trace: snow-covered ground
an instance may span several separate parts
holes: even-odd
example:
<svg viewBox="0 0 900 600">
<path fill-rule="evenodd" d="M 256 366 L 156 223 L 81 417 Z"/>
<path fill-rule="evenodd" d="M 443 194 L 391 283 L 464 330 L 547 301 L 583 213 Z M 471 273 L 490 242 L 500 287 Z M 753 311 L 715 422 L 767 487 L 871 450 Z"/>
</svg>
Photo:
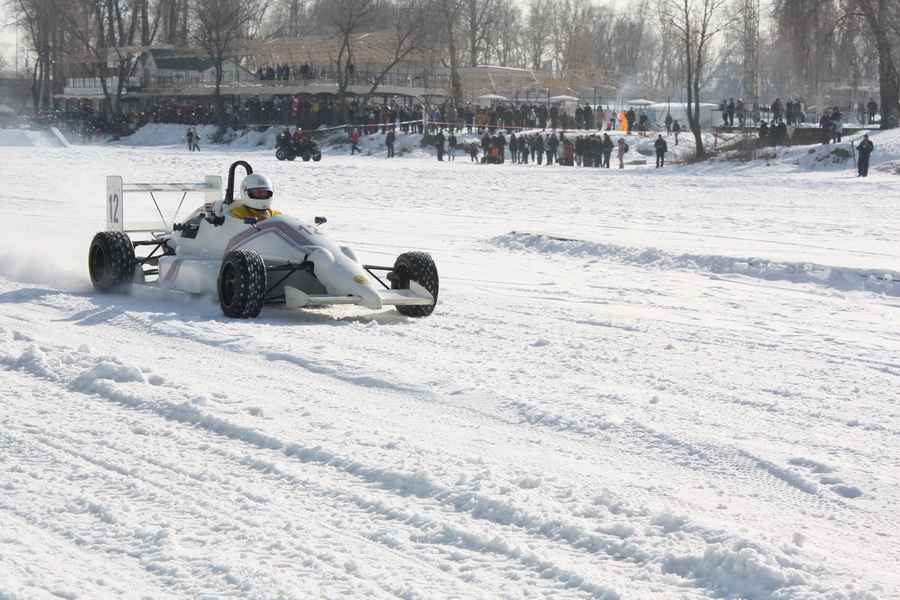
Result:
<svg viewBox="0 0 900 600">
<path fill-rule="evenodd" d="M 900 179 L 900 132 L 872 132 L 875 149 L 869 178 L 856 178 L 852 160 L 835 163 L 834 147 L 794 147 L 753 162 L 604 170 L 437 161 L 411 139 L 400 139 L 406 155 L 387 161 L 381 135 L 363 138 L 363 155 L 349 157 L 349 146 L 331 146 L 320 163 L 276 162 L 268 133 L 188 153 L 181 128 L 159 126 L 114 145 L 64 148 L 3 142 L 7 184 L 0 192 L 7 214 L 0 252 L 0 598 L 12 600 L 401 598 L 406 599 L 887 599 L 900 597 L 900 455 Z M 120 174 L 130 182 L 199 181 L 242 158 L 276 182 L 276 208 L 304 217 L 327 216 L 327 229 L 369 263 L 390 264 L 400 251 L 423 250 L 433 254 L 442 280 L 435 314 L 420 320 L 347 306 L 297 311 L 268 308 L 255 320 L 224 319 L 216 300 L 141 287 L 124 296 L 96 294 L 87 277 L 86 256 L 91 237 L 104 227 L 105 175 Z M 653 140 L 633 139 L 632 148 L 646 151 Z"/>
</svg>

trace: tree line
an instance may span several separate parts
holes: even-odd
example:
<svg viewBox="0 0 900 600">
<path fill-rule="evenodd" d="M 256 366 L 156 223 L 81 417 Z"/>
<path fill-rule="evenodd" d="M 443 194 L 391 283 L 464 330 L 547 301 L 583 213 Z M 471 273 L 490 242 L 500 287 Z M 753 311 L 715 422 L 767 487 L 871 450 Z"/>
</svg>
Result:
<svg viewBox="0 0 900 600">
<path fill-rule="evenodd" d="M 334 36 L 342 42 L 333 59 L 338 67 L 353 57 L 355 35 L 372 32 L 389 32 L 391 44 L 380 68 L 386 73 L 398 64 L 414 61 L 425 69 L 448 68 L 455 101 L 462 103 L 464 92 L 458 70 L 482 64 L 538 70 L 581 70 L 614 75 L 617 96 L 650 95 L 699 106 L 699 102 L 750 94 L 744 101 L 766 104 L 778 96 L 825 99 L 828 90 L 843 86 L 853 90 L 873 84 L 879 88 L 883 127 L 897 127 L 899 83 L 895 57 L 900 27 L 900 0 L 775 0 L 769 5 L 756 0 L 641 0 L 626 4 L 592 0 L 275 0 L 6 0 L 27 45 L 36 107 L 49 108 L 52 92 L 59 92 L 66 77 L 101 77 L 121 87 L 107 91 L 114 107 L 136 55 L 124 49 L 158 44 L 192 48 L 219 64 L 227 57 L 254 60 L 240 53 L 246 41 L 314 35 Z M 344 70 L 337 67 L 339 89 L 344 92 L 349 84 Z M 217 69 L 216 100 L 219 104 L 222 69 Z M 692 130 L 700 130 L 688 114 Z"/>
</svg>

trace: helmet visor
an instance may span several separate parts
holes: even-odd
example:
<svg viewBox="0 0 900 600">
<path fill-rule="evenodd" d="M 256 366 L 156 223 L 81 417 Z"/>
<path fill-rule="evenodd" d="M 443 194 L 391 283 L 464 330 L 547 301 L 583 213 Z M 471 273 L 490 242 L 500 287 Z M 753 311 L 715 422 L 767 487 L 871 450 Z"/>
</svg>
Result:
<svg viewBox="0 0 900 600">
<path fill-rule="evenodd" d="M 255 199 L 267 199 L 273 196 L 273 191 L 265 188 L 253 188 L 247 190 L 248 196 Z"/>
</svg>

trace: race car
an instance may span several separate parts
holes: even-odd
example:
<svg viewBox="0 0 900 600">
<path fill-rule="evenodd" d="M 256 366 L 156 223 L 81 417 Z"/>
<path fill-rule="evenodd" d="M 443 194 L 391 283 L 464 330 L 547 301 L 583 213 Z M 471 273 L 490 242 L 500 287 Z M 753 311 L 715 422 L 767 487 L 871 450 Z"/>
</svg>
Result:
<svg viewBox="0 0 900 600">
<path fill-rule="evenodd" d="M 271 210 L 272 187 L 266 176 L 254 173 L 247 161 L 236 161 L 229 169 L 227 186 L 223 196 L 221 176 L 206 176 L 202 183 L 124 183 L 121 176 L 107 176 L 107 228 L 94 236 L 89 249 L 89 275 L 96 291 L 121 293 L 137 283 L 196 294 L 217 295 L 224 315 L 236 318 L 256 318 L 265 304 L 279 304 L 292 308 L 321 305 L 352 304 L 375 310 L 391 305 L 408 317 L 426 317 L 435 310 L 440 283 L 435 263 L 428 253 L 415 251 L 399 254 L 392 267 L 363 264 L 353 250 L 338 243 L 320 229 L 327 219 L 318 216 L 313 223 Z M 205 203 L 180 222 L 176 222 L 178 208 L 168 223 L 155 193 L 182 193 L 181 203 L 189 192 L 204 193 Z M 137 193 L 151 197 L 159 219 L 152 221 L 126 221 L 124 199 Z M 246 172 L 235 198 L 235 172 L 240 167 Z"/>
</svg>

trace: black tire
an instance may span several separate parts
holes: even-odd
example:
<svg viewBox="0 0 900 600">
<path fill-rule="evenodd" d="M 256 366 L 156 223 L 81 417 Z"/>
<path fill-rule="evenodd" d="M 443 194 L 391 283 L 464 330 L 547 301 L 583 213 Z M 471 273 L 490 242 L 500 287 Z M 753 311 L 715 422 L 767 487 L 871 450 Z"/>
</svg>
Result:
<svg viewBox="0 0 900 600">
<path fill-rule="evenodd" d="M 236 318 L 254 318 L 258 316 L 265 300 L 267 281 L 265 265 L 263 259 L 257 252 L 244 249 L 231 250 L 226 256 L 221 266 L 218 283 L 218 290 L 220 305 L 225 316 Z"/>
<path fill-rule="evenodd" d="M 301 151 L 301 157 L 304 162 L 308 162 L 311 158 L 311 153 L 307 150 L 305 149 Z"/>
<path fill-rule="evenodd" d="M 411 317 L 422 317 L 429 316 L 433 311 L 437 303 L 439 287 L 439 277 L 434 261 L 430 255 L 423 252 L 416 251 L 401 254 L 396 260 L 392 271 L 387 276 L 392 289 L 410 289 L 410 281 L 414 281 L 426 289 L 434 298 L 434 302 L 429 305 L 397 305 L 397 309 L 401 314 Z"/>
<path fill-rule="evenodd" d="M 316 152 L 318 153 L 313 154 L 312 159 L 313 161 L 317 162 L 321 160 L 322 156 L 321 152 Z"/>
<path fill-rule="evenodd" d="M 287 156 L 287 155 L 286 151 L 282 148 L 278 148 L 276 151 L 275 155 L 278 160 L 282 161 L 286 160 Z"/>
<path fill-rule="evenodd" d="M 293 161 L 297 158 L 296 154 L 290 153 L 291 154 L 287 154 L 287 160 L 289 161 Z"/>
<path fill-rule="evenodd" d="M 116 231 L 102 231 L 95 235 L 90 246 L 89 257 L 89 273 L 95 290 L 106 293 L 127 291 L 133 282 L 136 262 L 134 247 L 130 239 L 124 232 Z"/>
</svg>

